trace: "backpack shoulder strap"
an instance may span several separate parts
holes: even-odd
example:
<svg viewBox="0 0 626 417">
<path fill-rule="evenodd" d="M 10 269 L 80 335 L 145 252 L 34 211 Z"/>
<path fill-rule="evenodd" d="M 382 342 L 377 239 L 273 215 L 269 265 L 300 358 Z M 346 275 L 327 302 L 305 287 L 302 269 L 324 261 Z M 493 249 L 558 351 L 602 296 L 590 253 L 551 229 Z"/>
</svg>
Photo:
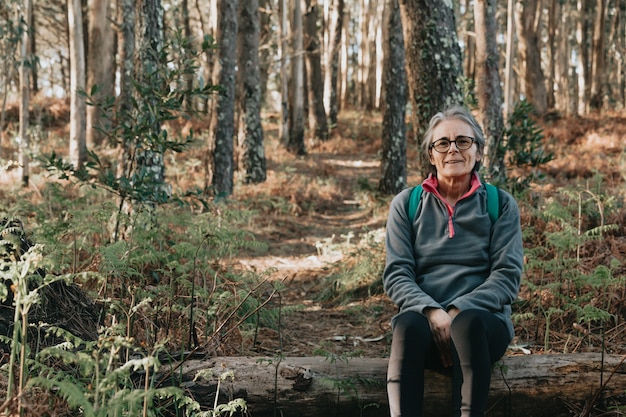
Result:
<svg viewBox="0 0 626 417">
<path fill-rule="evenodd" d="M 495 186 L 491 184 L 485 183 L 487 195 L 487 210 L 492 224 L 496 222 L 499 217 L 501 209 L 499 194 L 499 189 Z M 423 190 L 421 185 L 417 185 L 412 190 L 409 199 L 407 211 L 409 220 L 413 220 L 417 212 L 417 208 L 421 198 Z"/>
<path fill-rule="evenodd" d="M 485 183 L 487 194 L 487 211 L 490 218 L 492 224 L 496 222 L 500 214 L 499 189 L 495 186 L 491 184 Z"/>
<path fill-rule="evenodd" d="M 419 203 L 422 193 L 422 186 L 417 184 L 412 190 L 409 199 L 408 212 L 407 210 L 409 220 L 413 220 L 415 217 Z"/>
</svg>

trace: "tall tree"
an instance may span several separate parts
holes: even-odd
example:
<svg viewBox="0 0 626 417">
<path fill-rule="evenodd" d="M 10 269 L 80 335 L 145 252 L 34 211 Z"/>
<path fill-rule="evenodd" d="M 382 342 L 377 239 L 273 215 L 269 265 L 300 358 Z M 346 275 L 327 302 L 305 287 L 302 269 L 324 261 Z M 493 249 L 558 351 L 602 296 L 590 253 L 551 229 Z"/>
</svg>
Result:
<svg viewBox="0 0 626 417">
<path fill-rule="evenodd" d="M 334 0 L 332 3 L 331 15 L 329 48 L 328 57 L 325 75 L 326 79 L 324 85 L 324 93 L 325 107 L 328 111 L 328 119 L 331 126 L 337 126 L 338 104 L 338 80 L 342 34 L 343 30 L 344 0 Z"/>
<path fill-rule="evenodd" d="M 79 168 L 84 164 L 86 156 L 86 104 L 84 98 L 79 92 L 85 90 L 85 63 L 82 10 L 80 0 L 68 0 L 68 21 L 71 71 L 70 72 L 70 124 L 69 155 L 71 163 L 76 167 Z"/>
<path fill-rule="evenodd" d="M 23 27 L 20 44 L 20 58 L 19 73 L 20 95 L 19 120 L 19 135 L 20 139 L 19 148 L 19 157 L 21 169 L 21 180 L 24 187 L 28 186 L 30 173 L 29 166 L 29 154 L 30 139 L 28 131 L 29 127 L 30 77 L 30 73 L 29 69 L 31 64 L 29 31 L 29 27 Z M 23 8 L 20 14 L 22 22 L 30 22 L 32 13 L 32 5 L 30 0 L 25 0 L 22 6 Z"/>
<path fill-rule="evenodd" d="M 113 31 L 111 25 L 111 5 L 110 0 L 88 0 L 88 38 L 86 76 L 86 86 L 89 93 L 97 85 L 98 90 L 93 98 L 97 101 L 114 96 L 113 43 Z M 103 139 L 103 135 L 97 128 L 103 119 L 103 111 L 102 106 L 87 106 L 86 121 L 86 142 L 88 147 L 101 146 Z"/>
<path fill-rule="evenodd" d="M 518 31 L 520 61 L 520 65 L 522 69 L 522 91 L 529 103 L 531 103 L 535 109 L 540 114 L 544 114 L 547 110 L 547 97 L 544 74 L 542 69 L 541 60 L 541 34 L 542 22 L 541 18 L 542 8 L 542 0 L 528 0 L 519 4 L 519 12 L 516 24 Z"/>
<path fill-rule="evenodd" d="M 474 28 L 474 21 L 472 11 L 473 7 L 472 0 L 463 0 L 463 11 L 461 25 L 461 32 L 463 35 L 464 48 L 463 52 L 464 64 L 464 73 L 465 77 L 471 80 L 475 80 L 475 70 L 476 46 Z"/>
<path fill-rule="evenodd" d="M 548 0 L 548 27 L 547 34 L 548 69 L 547 86 L 547 107 L 553 110 L 556 106 L 555 88 L 556 80 L 556 75 L 557 59 L 556 55 L 557 43 L 557 29 L 559 21 L 559 15 L 556 14 L 561 10 L 558 6 L 560 2 L 559 0 Z"/>
<path fill-rule="evenodd" d="M 240 2 L 238 42 L 237 48 L 238 52 L 238 65 L 239 71 L 237 72 L 239 92 L 237 98 L 239 121 L 239 142 L 243 147 L 242 163 L 245 173 L 245 183 L 259 183 L 266 180 L 266 164 L 261 117 L 261 86 L 259 62 L 259 47 L 260 31 L 259 8 L 258 0 L 248 0 Z"/>
<path fill-rule="evenodd" d="M 233 182 L 234 172 L 234 147 L 233 143 L 234 133 L 234 118 L 236 79 L 236 70 L 237 56 L 236 52 L 238 24 L 237 18 L 238 0 L 220 0 L 218 10 L 218 24 L 217 41 L 219 49 L 220 64 L 219 75 L 219 84 L 224 92 L 217 97 L 217 108 L 215 114 L 217 121 L 215 128 L 214 139 L 215 146 L 213 152 L 213 178 L 212 185 L 217 196 L 227 196 L 232 194 L 234 186 Z"/>
<path fill-rule="evenodd" d="M 171 191 L 165 182 L 165 169 L 164 156 L 159 145 L 162 127 L 156 115 L 149 114 L 151 109 L 159 108 L 159 97 L 155 94 L 143 94 L 144 85 L 157 90 L 164 87 L 162 78 L 159 72 L 160 56 L 164 44 L 163 15 L 164 11 L 160 0 L 137 0 L 135 4 L 135 50 L 134 79 L 142 88 L 135 89 L 135 100 L 139 105 L 139 111 L 148 119 L 144 121 L 148 130 L 145 134 L 149 137 L 139 147 L 136 154 L 136 161 L 139 173 L 146 173 L 142 176 L 142 182 L 149 187 L 152 197 L 156 201 L 160 201 L 170 196 Z"/>
<path fill-rule="evenodd" d="M 447 107 L 463 103 L 462 85 L 460 80 L 462 73 L 462 59 L 456 33 L 455 17 L 451 2 L 442 2 L 435 0 L 406 0 L 401 2 L 402 22 L 406 52 L 407 74 L 412 109 L 413 121 L 416 137 L 420 137 L 425 130 L 430 119 L 435 113 Z M 421 160 L 421 167 L 424 168 L 428 162 Z"/>
<path fill-rule="evenodd" d="M 497 0 L 475 0 L 474 7 L 476 42 L 476 89 L 479 111 L 479 119 L 484 129 L 486 144 L 484 151 L 485 165 L 487 169 L 487 176 L 492 180 L 504 180 L 506 176 L 503 153 L 499 152 L 499 147 L 504 129 L 504 124 L 502 112 L 502 90 L 498 68 L 499 54 L 496 41 L 497 35 L 495 14 L 497 4 Z"/>
<path fill-rule="evenodd" d="M 506 42 L 505 61 L 504 90 L 504 117 L 507 118 L 512 111 L 514 105 L 513 101 L 513 81 L 514 73 L 513 69 L 514 63 L 514 59 L 515 27 L 515 0 L 507 0 L 507 23 Z"/>
<path fill-rule="evenodd" d="M 318 29 L 318 6 L 316 0 L 307 0 L 307 11 L 304 16 L 305 28 L 305 48 L 307 56 L 307 67 L 309 102 L 309 127 L 314 134 L 316 138 L 323 140 L 328 139 L 328 126 L 323 97 L 324 91 L 324 80 L 321 63 L 321 52 Z"/>
<path fill-rule="evenodd" d="M 595 15 L 595 23 L 593 29 L 592 60 L 591 58 L 591 84 L 590 107 L 593 109 L 600 109 L 603 103 L 606 78 L 605 58 L 606 56 L 605 45 L 606 19 L 608 0 L 596 0 Z"/>
<path fill-rule="evenodd" d="M 289 115 L 290 111 L 289 102 L 289 69 L 291 61 L 289 51 L 289 10 L 287 0 L 279 0 L 280 22 L 280 85 L 281 107 L 281 121 L 279 127 L 279 135 L 281 143 L 286 144 L 289 142 Z"/>
<path fill-rule="evenodd" d="M 273 12 L 272 5 L 273 1 L 269 0 L 259 0 L 260 39 L 259 44 L 259 58 L 261 90 L 261 99 L 262 103 L 266 102 L 268 87 L 268 82 L 270 74 L 270 68 L 272 67 L 277 49 L 274 45 L 274 36 L 275 32 L 272 20 Z"/>
<path fill-rule="evenodd" d="M 135 38 L 135 9 L 133 0 L 119 0 L 118 6 L 119 44 L 120 68 L 120 92 L 118 98 L 118 105 L 120 110 L 120 114 L 130 114 L 132 110 L 133 82 L 134 74 Z M 119 168 L 118 176 L 121 176 L 126 169 L 122 163 Z M 129 148 L 130 144 L 123 142 L 121 147 L 122 151 Z"/>
<path fill-rule="evenodd" d="M 383 114 L 382 150 L 381 168 L 379 190 L 386 194 L 396 194 L 406 186 L 407 178 L 406 147 L 406 123 L 407 81 L 405 67 L 405 56 L 401 17 L 398 0 L 386 0 L 384 16 L 386 20 L 383 24 L 386 36 L 383 36 L 385 55 L 383 70 L 384 76 L 384 98 L 385 102 Z"/>
<path fill-rule="evenodd" d="M 577 0 L 577 12 L 578 18 L 576 28 L 576 38 L 577 72 L 578 110 L 578 114 L 584 114 L 588 108 L 588 98 L 590 94 L 590 87 L 589 42 L 589 14 L 591 13 L 590 6 L 590 0 Z"/>
<path fill-rule="evenodd" d="M 303 32 L 302 5 L 300 0 L 295 0 L 292 4 L 293 9 L 292 20 L 292 47 L 293 53 L 291 71 L 291 81 L 289 113 L 289 135 L 286 147 L 290 152 L 299 155 L 307 154 L 304 141 L 304 71 L 303 48 Z"/>
</svg>

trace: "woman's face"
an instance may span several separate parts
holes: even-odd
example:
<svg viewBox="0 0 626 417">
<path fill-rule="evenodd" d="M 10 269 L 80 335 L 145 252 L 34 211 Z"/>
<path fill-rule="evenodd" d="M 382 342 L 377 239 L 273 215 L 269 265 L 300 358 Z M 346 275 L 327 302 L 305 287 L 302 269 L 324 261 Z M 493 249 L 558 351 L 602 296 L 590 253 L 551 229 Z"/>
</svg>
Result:
<svg viewBox="0 0 626 417">
<path fill-rule="evenodd" d="M 480 161 L 482 155 L 479 151 L 476 143 L 472 142 L 468 148 L 464 150 L 458 148 L 468 144 L 468 138 L 473 139 L 474 135 L 473 131 L 470 125 L 460 120 L 451 119 L 440 122 L 433 130 L 433 134 L 429 156 L 431 164 L 435 166 L 438 178 L 449 178 L 450 179 L 463 177 L 471 174 L 477 161 Z M 440 152 L 431 146 L 443 139 L 451 142 L 448 151 Z M 439 144 L 441 148 L 445 148 L 440 142 Z M 458 140 L 458 144 L 454 142 Z"/>
</svg>

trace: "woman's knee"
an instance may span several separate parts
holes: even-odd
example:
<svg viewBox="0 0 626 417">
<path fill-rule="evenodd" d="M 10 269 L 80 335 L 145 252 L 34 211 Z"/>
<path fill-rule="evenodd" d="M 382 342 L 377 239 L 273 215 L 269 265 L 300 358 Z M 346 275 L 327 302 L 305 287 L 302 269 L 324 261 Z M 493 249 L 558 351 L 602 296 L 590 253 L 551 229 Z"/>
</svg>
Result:
<svg viewBox="0 0 626 417">
<path fill-rule="evenodd" d="M 489 323 L 494 317 L 492 313 L 486 311 L 474 309 L 466 310 L 460 312 L 451 323 L 451 335 L 456 335 L 466 334 L 473 335 L 486 333 L 489 328 Z"/>
<path fill-rule="evenodd" d="M 426 317 L 419 313 L 411 311 L 400 313 L 400 314 L 394 318 L 393 327 L 393 331 L 394 337 L 401 335 L 404 337 L 417 336 L 429 331 L 429 325 Z"/>
</svg>

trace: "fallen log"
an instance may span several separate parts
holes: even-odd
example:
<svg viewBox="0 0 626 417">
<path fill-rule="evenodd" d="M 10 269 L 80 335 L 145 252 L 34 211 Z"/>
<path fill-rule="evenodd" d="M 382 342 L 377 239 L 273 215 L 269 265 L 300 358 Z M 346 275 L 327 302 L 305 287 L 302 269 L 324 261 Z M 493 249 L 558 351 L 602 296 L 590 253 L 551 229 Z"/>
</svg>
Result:
<svg viewBox="0 0 626 417">
<path fill-rule="evenodd" d="M 253 357 L 220 357 L 203 360 L 191 360 L 184 362 L 179 370 L 184 387 L 204 406 L 213 407 L 217 387 L 216 378 L 195 378 L 199 371 L 207 371 L 216 376 L 231 372 L 234 378 L 221 382 L 219 403 L 238 398 L 246 399 L 251 417 L 280 416 L 286 417 L 351 416 L 370 417 L 389 416 L 386 392 L 386 376 L 387 358 L 355 358 L 347 360 L 332 360 L 322 357 L 259 358 Z M 576 404 L 582 406 L 593 398 L 603 383 L 602 398 L 619 398 L 623 402 L 626 398 L 626 356 L 588 353 L 508 356 L 494 367 L 490 395 L 491 415 L 518 417 L 550 417 L 571 416 L 568 405 Z M 427 371 L 425 416 L 449 416 L 450 398 L 450 377 L 442 373 Z"/>
</svg>

